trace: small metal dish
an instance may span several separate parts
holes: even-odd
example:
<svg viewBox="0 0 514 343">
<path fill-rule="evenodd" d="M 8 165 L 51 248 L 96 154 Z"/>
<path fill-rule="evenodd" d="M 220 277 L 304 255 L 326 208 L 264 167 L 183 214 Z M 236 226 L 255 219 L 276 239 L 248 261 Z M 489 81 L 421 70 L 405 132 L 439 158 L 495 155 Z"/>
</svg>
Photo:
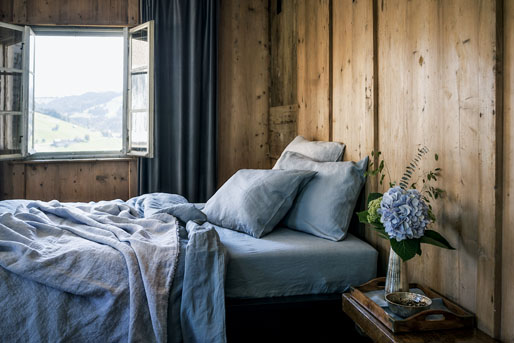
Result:
<svg viewBox="0 0 514 343">
<path fill-rule="evenodd" d="M 385 295 L 385 299 L 388 304 L 390 310 L 394 313 L 401 317 L 407 318 L 415 314 L 429 309 L 432 304 L 432 300 L 426 296 L 420 294 L 408 292 L 393 292 Z"/>
</svg>

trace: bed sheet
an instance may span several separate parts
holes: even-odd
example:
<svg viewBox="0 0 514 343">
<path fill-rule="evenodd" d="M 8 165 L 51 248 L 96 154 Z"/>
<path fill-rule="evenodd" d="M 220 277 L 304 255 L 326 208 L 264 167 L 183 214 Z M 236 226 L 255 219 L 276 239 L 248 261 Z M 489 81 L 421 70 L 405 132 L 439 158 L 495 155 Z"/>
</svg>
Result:
<svg viewBox="0 0 514 343">
<path fill-rule="evenodd" d="M 225 291 L 226 297 L 235 298 L 259 298 L 313 294 L 343 293 L 350 285 L 359 285 L 376 277 L 377 258 L 378 254 L 376 250 L 365 242 L 350 234 L 342 241 L 336 242 L 320 238 L 304 233 L 285 228 L 278 228 L 269 234 L 259 239 L 231 230 L 215 226 L 221 241 L 227 251 L 229 258 L 226 274 Z"/>
<path fill-rule="evenodd" d="M 259 239 L 225 228 L 214 226 L 219 234 L 221 242 L 226 247 L 229 258 L 226 274 L 225 291 L 226 297 L 235 298 L 264 298 L 269 297 L 320 294 L 341 293 L 345 291 L 351 286 L 360 285 L 376 277 L 378 253 L 371 245 L 350 234 L 343 240 L 336 242 L 324 239 L 308 234 L 286 228 L 277 228 L 269 234 Z M 201 210 L 205 205 L 197 202 L 196 207 Z"/>
</svg>

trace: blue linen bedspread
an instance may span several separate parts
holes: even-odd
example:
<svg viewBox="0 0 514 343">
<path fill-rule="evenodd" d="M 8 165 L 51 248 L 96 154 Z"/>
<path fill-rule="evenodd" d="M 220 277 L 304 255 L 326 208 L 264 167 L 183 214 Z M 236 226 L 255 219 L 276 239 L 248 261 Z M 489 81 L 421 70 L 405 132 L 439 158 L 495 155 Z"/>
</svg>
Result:
<svg viewBox="0 0 514 343">
<path fill-rule="evenodd" d="M 76 203 L 13 201 L 0 202 L 0 341 L 47 342 L 53 341 L 72 342 L 180 342 L 225 342 L 224 278 L 226 261 L 224 249 L 214 228 L 208 223 L 202 224 L 206 216 L 181 196 L 157 193 L 134 198 L 126 202 L 119 200 L 94 203 Z"/>
</svg>

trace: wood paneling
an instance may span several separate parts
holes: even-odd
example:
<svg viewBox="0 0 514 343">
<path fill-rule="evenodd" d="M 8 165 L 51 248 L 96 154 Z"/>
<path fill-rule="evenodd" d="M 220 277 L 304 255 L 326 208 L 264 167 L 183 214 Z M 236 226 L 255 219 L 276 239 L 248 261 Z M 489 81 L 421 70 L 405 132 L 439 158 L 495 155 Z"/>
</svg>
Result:
<svg viewBox="0 0 514 343">
<path fill-rule="evenodd" d="M 12 15 L 13 11 L 12 8 L 13 4 L 13 0 L 4 0 L 0 1 L 0 21 L 9 23 L 12 22 Z"/>
<path fill-rule="evenodd" d="M 222 0 L 220 10 L 219 47 L 219 127 L 218 142 L 219 146 L 218 179 L 220 185 L 241 168 L 270 168 L 268 137 L 269 101 L 270 75 L 269 30 L 268 0 L 252 0 L 243 2 L 235 0 Z"/>
<path fill-rule="evenodd" d="M 62 201 L 77 201 L 84 202 L 117 199 L 127 200 L 129 198 L 137 195 L 137 174 L 133 171 L 137 170 L 137 161 L 132 159 L 122 159 L 118 160 L 83 160 L 28 162 L 3 162 L 1 166 L 2 172 L 1 199 L 25 199 L 49 201 L 55 199 Z"/>
<path fill-rule="evenodd" d="M 2 0 L 2 5 L 0 5 L 0 17 L 5 16 L 5 20 L 17 24 L 44 25 L 111 26 L 134 26 L 138 24 L 139 20 L 139 0 L 54 0 L 50 1 L 46 0 Z M 11 10 L 10 14 L 7 12 Z"/>
<path fill-rule="evenodd" d="M 297 30 L 296 26 L 297 20 L 297 0 L 292 0 L 284 1 L 272 0 L 270 9 L 271 31 L 271 83 L 270 106 L 273 107 L 298 104 L 297 93 Z M 280 8 L 277 3 L 281 4 Z"/>
<path fill-rule="evenodd" d="M 504 28 L 504 64 L 503 68 L 504 100 L 504 174 L 503 232 L 502 283 L 502 339 L 506 342 L 514 342 L 514 250 L 512 246 L 514 242 L 514 1 L 508 0 L 504 2 L 503 18 Z"/>
<path fill-rule="evenodd" d="M 299 106 L 298 121 L 298 133 L 308 139 L 323 140 L 329 140 L 331 134 L 330 125 L 330 73 L 329 69 L 330 59 L 330 46 L 329 42 L 330 34 L 330 21 L 329 0 L 311 0 L 309 1 L 299 1 L 297 7 L 297 71 L 298 102 Z"/>
<path fill-rule="evenodd" d="M 498 208 L 496 204 L 496 84 L 496 9 L 494 0 L 473 2 L 456 0 L 447 2 L 390 0 L 382 2 L 378 18 L 379 102 L 379 147 L 389 165 L 389 170 L 393 179 L 398 179 L 420 144 L 428 146 L 432 152 L 423 165 L 424 169 L 432 168 L 434 164 L 433 152 L 439 153 L 443 176 L 439 184 L 447 192 L 444 200 L 435 206 L 438 222 L 436 229 L 445 235 L 457 250 L 451 251 L 425 246 L 423 255 L 409 263 L 411 281 L 429 285 L 478 314 L 478 326 L 491 334 L 496 328 L 495 304 L 499 305 L 495 288 L 500 276 L 495 275 L 496 228 L 495 223 Z"/>
<path fill-rule="evenodd" d="M 298 105 L 291 105 L 289 106 L 285 106 L 271 107 L 270 110 L 269 129 L 270 151 L 270 157 L 274 163 L 275 162 L 289 143 L 297 136 L 297 127 Z"/>
<path fill-rule="evenodd" d="M 347 144 L 343 159 L 357 161 L 370 154 L 375 148 L 375 141 L 374 122 L 375 116 L 374 85 L 373 4 L 372 0 L 359 1 L 346 0 L 333 2 L 332 16 L 333 20 L 333 71 L 333 86 L 332 90 L 333 98 L 333 140 Z"/>
</svg>

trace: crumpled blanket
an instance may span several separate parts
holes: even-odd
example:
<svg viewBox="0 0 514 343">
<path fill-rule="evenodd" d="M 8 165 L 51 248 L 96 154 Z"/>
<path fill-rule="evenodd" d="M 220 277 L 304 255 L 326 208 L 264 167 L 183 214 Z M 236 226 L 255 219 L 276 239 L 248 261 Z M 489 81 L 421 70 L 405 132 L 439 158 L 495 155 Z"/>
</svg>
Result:
<svg viewBox="0 0 514 343">
<path fill-rule="evenodd" d="M 94 203 L 22 202 L 12 211 L 0 213 L 0 341 L 122 342 L 140 342 L 194 341 L 208 330 L 214 341 L 225 342 L 224 303 L 223 293 L 225 257 L 223 248 L 215 231 L 208 223 L 202 225 L 205 216 L 181 196 L 165 194 L 150 194 L 123 202 L 119 200 Z M 196 296 L 203 296 L 199 309 L 195 310 Z M 203 280 L 197 279 L 198 274 L 199 269 L 205 274 Z M 180 277 L 174 277 L 180 260 Z M 213 318 L 208 311 L 217 314 Z"/>
</svg>

